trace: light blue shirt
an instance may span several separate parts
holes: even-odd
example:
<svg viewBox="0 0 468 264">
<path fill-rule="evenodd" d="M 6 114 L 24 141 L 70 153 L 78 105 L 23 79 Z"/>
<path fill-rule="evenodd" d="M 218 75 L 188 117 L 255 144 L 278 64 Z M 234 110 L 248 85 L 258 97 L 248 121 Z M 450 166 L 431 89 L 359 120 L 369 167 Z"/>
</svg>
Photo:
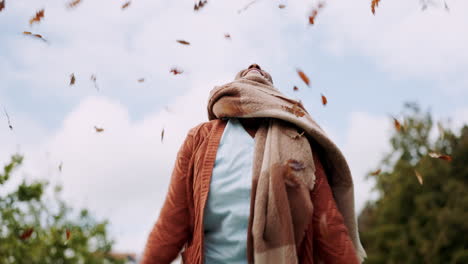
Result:
<svg viewBox="0 0 468 264">
<path fill-rule="evenodd" d="M 210 185 L 210 189 L 204 215 L 204 244 L 205 264 L 247 264 L 247 241 L 248 223 L 250 212 L 250 199 L 252 176 L 252 168 L 255 140 L 248 133 L 237 119 L 233 118 L 228 121 L 219 144 L 217 152 Z"/>
</svg>

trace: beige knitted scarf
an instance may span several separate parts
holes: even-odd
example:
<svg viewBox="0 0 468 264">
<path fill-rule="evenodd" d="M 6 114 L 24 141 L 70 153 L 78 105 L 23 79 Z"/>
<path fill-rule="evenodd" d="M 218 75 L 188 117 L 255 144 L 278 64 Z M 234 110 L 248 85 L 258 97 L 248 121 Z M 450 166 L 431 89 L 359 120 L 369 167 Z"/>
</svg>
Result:
<svg viewBox="0 0 468 264">
<path fill-rule="evenodd" d="M 248 76 L 215 88 L 211 91 L 208 106 L 209 119 L 236 117 L 237 118 L 265 118 L 255 135 L 255 148 L 252 177 L 252 191 L 250 231 L 249 259 L 251 263 L 260 264 L 274 263 L 279 264 L 291 264 L 298 263 L 297 249 L 304 237 L 307 226 L 313 214 L 313 207 L 310 194 L 315 182 L 315 170 L 311 148 L 308 138 L 315 140 L 325 151 L 325 160 L 332 165 L 327 174 L 330 178 L 330 184 L 338 208 L 342 215 L 357 252 L 358 259 L 363 260 L 365 253 L 359 239 L 354 209 L 353 185 L 350 170 L 342 153 L 310 116 L 300 102 L 287 98 L 274 87 L 270 81 L 259 76 Z"/>
</svg>

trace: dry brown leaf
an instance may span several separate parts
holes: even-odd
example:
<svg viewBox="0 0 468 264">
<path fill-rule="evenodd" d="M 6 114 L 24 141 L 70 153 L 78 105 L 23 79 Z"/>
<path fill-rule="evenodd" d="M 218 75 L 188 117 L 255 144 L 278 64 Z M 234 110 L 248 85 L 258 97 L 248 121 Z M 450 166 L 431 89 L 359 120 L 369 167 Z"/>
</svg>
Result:
<svg viewBox="0 0 468 264">
<path fill-rule="evenodd" d="M 298 91 L 299 90 L 297 86 L 294 86 L 293 89 L 293 91 Z"/>
<path fill-rule="evenodd" d="M 321 95 L 322 103 L 324 106 L 327 105 L 328 100 L 327 99 L 322 93 Z"/>
<path fill-rule="evenodd" d="M 183 70 L 181 70 L 175 67 L 171 68 L 170 72 L 174 74 L 175 75 L 182 74 L 183 72 Z"/>
<path fill-rule="evenodd" d="M 402 127 L 399 121 L 394 117 L 393 116 L 394 126 L 395 128 L 398 132 L 401 131 Z"/>
<path fill-rule="evenodd" d="M 225 33 L 224 36 L 226 39 L 231 39 L 231 37 L 229 33 Z"/>
<path fill-rule="evenodd" d="M 74 8 L 82 1 L 80 0 L 74 0 L 70 2 L 67 4 L 68 9 L 69 8 Z"/>
<path fill-rule="evenodd" d="M 66 229 L 66 240 L 68 241 L 71 237 L 71 231 L 68 229 Z"/>
<path fill-rule="evenodd" d="M 76 80 L 74 73 L 73 72 L 70 76 L 70 81 L 69 85 L 71 86 L 75 84 Z"/>
<path fill-rule="evenodd" d="M 283 110 L 284 110 L 295 115 L 297 117 L 303 117 L 305 114 L 303 110 L 296 104 L 294 104 L 293 107 L 283 106 L 282 105 Z"/>
<path fill-rule="evenodd" d="M 121 9 L 123 10 L 129 7 L 131 3 L 131 1 L 128 1 L 122 5 Z"/>
<path fill-rule="evenodd" d="M 299 134 L 295 135 L 290 138 L 294 139 L 298 139 L 304 135 L 305 131 L 304 131 Z"/>
<path fill-rule="evenodd" d="M 325 213 L 320 216 L 319 227 L 321 235 L 325 237 L 328 237 L 329 234 L 328 229 L 327 217 Z"/>
<path fill-rule="evenodd" d="M 137 80 L 139 83 L 143 83 L 145 80 L 145 78 L 141 78 Z"/>
<path fill-rule="evenodd" d="M 34 17 L 29 20 L 29 24 L 32 25 L 34 23 L 38 23 L 40 22 L 43 17 L 44 19 L 44 11 L 45 13 L 44 9 L 40 9 L 42 10 L 37 11 Z"/>
<path fill-rule="evenodd" d="M 45 38 L 44 39 L 42 35 L 38 34 L 34 34 L 28 31 L 24 31 L 23 34 L 24 35 L 30 36 L 35 38 L 40 39 L 45 42 L 47 42 L 47 41 Z"/>
<path fill-rule="evenodd" d="M 104 130 L 105 129 L 95 126 L 94 127 L 95 131 L 98 133 L 102 133 Z"/>
<path fill-rule="evenodd" d="M 183 40 L 176 40 L 177 42 L 183 45 L 190 45 L 190 42 Z"/>
<path fill-rule="evenodd" d="M 20 235 L 20 239 L 22 240 L 25 240 L 31 237 L 32 234 L 34 230 L 34 228 L 27 228 L 27 229 L 23 231 L 24 232 Z"/>
<path fill-rule="evenodd" d="M 0 0 L 0 13 L 5 7 L 5 0 Z"/>
<path fill-rule="evenodd" d="M 371 172 L 371 175 L 376 176 L 380 174 L 381 173 L 381 169 L 377 169 L 376 171 Z"/>
<path fill-rule="evenodd" d="M 372 0 L 371 5 L 371 10 L 374 15 L 375 15 L 375 8 L 379 6 L 378 5 L 380 1 L 381 0 Z"/>
<path fill-rule="evenodd" d="M 7 118 L 8 125 L 11 131 L 12 129 L 13 131 L 13 126 L 11 125 L 10 118 L 8 114 L 8 113 L 5 108 L 3 108 L 4 110 L 5 115 Z"/>
<path fill-rule="evenodd" d="M 63 161 L 62 163 L 61 161 L 58 167 L 59 172 L 62 172 L 63 165 Z"/>
<path fill-rule="evenodd" d="M 161 142 L 163 142 L 164 136 L 164 127 L 161 132 Z"/>
<path fill-rule="evenodd" d="M 281 9 L 283 9 L 287 6 L 283 4 L 279 4 L 278 7 Z"/>
<path fill-rule="evenodd" d="M 297 72 L 299 76 L 304 82 L 306 85 L 310 87 L 310 79 L 308 77 L 302 70 L 298 69 L 297 68 Z"/>
<path fill-rule="evenodd" d="M 422 176 L 418 171 L 414 170 L 416 176 L 421 186 L 422 184 L 423 186 L 423 180 Z"/>
<path fill-rule="evenodd" d="M 201 0 L 197 3 L 195 3 L 194 10 L 194 11 L 198 11 L 200 9 L 206 4 L 207 4 L 207 0 L 201 1 Z"/>
<path fill-rule="evenodd" d="M 319 2 L 316 8 L 315 8 L 311 11 L 311 15 L 309 17 L 309 24 L 314 25 L 315 21 L 316 18 L 319 12 L 323 7 L 324 9 L 325 3 L 323 2 Z"/>
<path fill-rule="evenodd" d="M 436 152 L 429 152 L 428 156 L 429 155 L 432 158 L 443 159 L 441 160 L 450 161 L 448 162 L 452 161 L 452 157 L 448 155 L 441 154 Z"/>
</svg>

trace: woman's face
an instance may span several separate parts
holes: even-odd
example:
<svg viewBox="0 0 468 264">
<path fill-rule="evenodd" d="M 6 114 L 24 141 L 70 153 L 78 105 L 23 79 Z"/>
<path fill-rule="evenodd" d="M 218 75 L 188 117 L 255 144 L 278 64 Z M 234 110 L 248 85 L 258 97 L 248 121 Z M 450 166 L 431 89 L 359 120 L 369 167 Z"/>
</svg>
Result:
<svg viewBox="0 0 468 264">
<path fill-rule="evenodd" d="M 267 80 L 272 83 L 272 79 L 269 73 L 261 69 L 261 67 L 257 64 L 251 64 L 249 67 L 241 71 L 238 75 L 239 78 L 255 76 L 257 77 L 261 77 Z"/>
</svg>

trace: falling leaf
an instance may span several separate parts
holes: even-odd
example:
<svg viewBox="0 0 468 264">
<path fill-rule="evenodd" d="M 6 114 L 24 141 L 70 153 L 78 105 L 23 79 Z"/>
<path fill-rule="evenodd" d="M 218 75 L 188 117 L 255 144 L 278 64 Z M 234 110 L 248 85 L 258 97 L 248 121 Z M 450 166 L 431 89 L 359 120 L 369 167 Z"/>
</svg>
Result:
<svg viewBox="0 0 468 264">
<path fill-rule="evenodd" d="M 190 45 L 190 42 L 183 40 L 176 40 L 177 42 L 183 45 Z"/>
<path fill-rule="evenodd" d="M 327 99 L 323 94 L 321 95 L 322 103 L 324 106 L 327 105 L 328 100 Z"/>
<path fill-rule="evenodd" d="M 95 74 L 92 74 L 90 78 L 90 79 L 94 84 L 95 87 L 98 92 L 99 90 L 99 88 L 97 84 L 97 78 Z"/>
<path fill-rule="evenodd" d="M 283 4 L 279 4 L 279 6 L 277 6 L 281 9 L 283 9 L 287 6 Z"/>
<path fill-rule="evenodd" d="M 94 127 L 95 131 L 98 133 L 102 133 L 104 130 L 105 129 L 95 126 Z"/>
<path fill-rule="evenodd" d="M 67 5 L 68 8 L 74 8 L 82 1 L 80 0 L 74 0 L 69 3 Z"/>
<path fill-rule="evenodd" d="M 5 7 L 5 0 L 0 0 L 0 11 L 2 11 Z"/>
<path fill-rule="evenodd" d="M 304 82 L 305 84 L 306 82 L 306 85 L 310 87 L 310 80 L 307 76 L 302 70 L 298 69 L 297 68 L 297 72 L 300 77 Z"/>
<path fill-rule="evenodd" d="M 299 134 L 297 134 L 291 137 L 293 139 L 298 139 L 304 135 L 305 131 L 304 131 Z"/>
<path fill-rule="evenodd" d="M 207 4 L 207 0 L 201 1 L 201 0 L 197 3 L 195 3 L 194 10 L 194 11 L 198 11 L 200 9 L 206 4 Z"/>
<path fill-rule="evenodd" d="M 32 25 L 34 23 L 38 23 L 40 22 L 43 17 L 44 19 L 44 9 L 40 9 L 42 10 L 37 11 L 34 17 L 29 20 L 29 24 Z"/>
<path fill-rule="evenodd" d="M 423 185 L 423 180 L 422 176 L 418 171 L 414 170 L 416 176 L 420 184 Z"/>
<path fill-rule="evenodd" d="M 371 5 L 371 10 L 374 15 L 375 15 L 375 8 L 378 7 L 380 0 L 372 0 Z"/>
<path fill-rule="evenodd" d="M 60 162 L 59 167 L 58 165 L 59 172 L 62 172 L 63 162 Z"/>
<path fill-rule="evenodd" d="M 429 152 L 428 156 L 429 155 L 432 158 L 443 159 L 441 160 L 450 161 L 448 162 L 452 161 L 452 157 L 448 155 L 441 154 L 436 152 Z"/>
<path fill-rule="evenodd" d="M 320 234 L 324 237 L 328 237 L 329 234 L 328 229 L 327 217 L 325 213 L 320 216 L 319 226 L 320 232 Z"/>
<path fill-rule="evenodd" d="M 316 8 L 313 9 L 310 16 L 309 17 L 309 23 L 310 25 L 314 25 L 315 24 L 315 20 L 317 16 L 319 13 L 319 11 L 326 5 L 322 2 L 319 2 Z"/>
<path fill-rule="evenodd" d="M 45 38 L 44 39 L 42 35 L 38 34 L 34 34 L 28 31 L 24 31 L 23 34 L 24 35 L 25 35 L 37 38 L 43 40 L 44 42 L 48 42 L 47 41 Z"/>
<path fill-rule="evenodd" d="M 71 237 L 71 231 L 68 229 L 66 229 L 66 240 L 68 241 Z"/>
<path fill-rule="evenodd" d="M 376 176 L 380 174 L 381 173 L 381 169 L 377 169 L 377 170 L 370 173 L 370 175 Z"/>
<path fill-rule="evenodd" d="M 161 142 L 163 142 L 164 136 L 164 127 L 161 132 Z"/>
<path fill-rule="evenodd" d="M 32 234 L 34 230 L 34 228 L 27 228 L 27 229 L 23 231 L 24 232 L 20 235 L 20 239 L 22 240 L 25 240 L 31 237 Z"/>
<path fill-rule="evenodd" d="M 73 72 L 70 76 L 70 81 L 69 85 L 71 86 L 75 84 L 76 79 L 74 74 Z"/>
<path fill-rule="evenodd" d="M 231 39 L 231 37 L 229 33 L 225 33 L 224 36 L 226 39 Z"/>
<path fill-rule="evenodd" d="M 393 116 L 394 126 L 395 128 L 398 132 L 401 131 L 402 127 L 399 121 L 394 117 Z"/>
<path fill-rule="evenodd" d="M 141 78 L 137 80 L 139 83 L 143 83 L 145 80 L 145 78 Z"/>
<path fill-rule="evenodd" d="M 239 14 L 245 11 L 246 10 L 252 5 L 258 1 L 256 0 L 254 0 L 250 2 L 242 8 L 238 10 L 238 14 Z"/>
<path fill-rule="evenodd" d="M 128 1 L 122 5 L 121 9 L 123 10 L 129 7 L 131 3 L 131 1 Z"/>
<path fill-rule="evenodd" d="M 174 74 L 175 75 L 182 74 L 183 72 L 183 70 L 180 70 L 175 67 L 171 68 L 170 72 Z"/>
<path fill-rule="evenodd" d="M 294 86 L 293 89 L 293 91 L 298 91 L 299 90 L 297 86 Z"/>
<path fill-rule="evenodd" d="M 11 131 L 12 129 L 13 131 L 13 126 L 11 125 L 10 118 L 8 114 L 8 113 L 4 107 L 4 112 L 7 118 L 8 125 Z"/>
</svg>

